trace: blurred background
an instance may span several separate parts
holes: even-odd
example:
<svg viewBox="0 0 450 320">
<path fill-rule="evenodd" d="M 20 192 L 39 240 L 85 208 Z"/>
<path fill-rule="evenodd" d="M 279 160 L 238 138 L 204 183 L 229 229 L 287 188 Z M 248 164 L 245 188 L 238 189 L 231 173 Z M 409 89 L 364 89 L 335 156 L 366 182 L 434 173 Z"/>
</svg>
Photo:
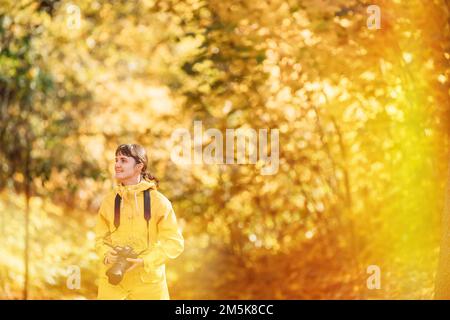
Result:
<svg viewBox="0 0 450 320">
<path fill-rule="evenodd" d="M 113 187 L 114 150 L 121 143 L 140 143 L 148 150 L 150 171 L 161 180 L 160 189 L 172 202 L 186 241 L 184 253 L 166 266 L 171 299 L 433 299 L 441 236 L 449 224 L 440 225 L 445 203 L 449 147 L 450 10 L 448 0 L 359 0 L 180 0 L 104 1 L 0 0 L 0 299 L 96 299 L 97 256 L 94 251 L 94 229 L 96 214 L 103 196 Z M 277 174 L 263 176 L 256 165 L 176 165 L 171 159 L 171 135 L 176 128 L 192 129 L 195 120 L 201 120 L 205 128 L 269 128 L 280 129 L 280 165 Z M 67 282 L 70 266 L 80 266 L 81 282 L 80 289 L 68 289 Z M 368 283 L 370 265 L 380 269 L 381 289 L 371 289 Z M 366 10 L 371 4 L 379 7 L 381 25 L 374 29 L 372 12 Z M 440 285 L 450 287 L 448 279 Z"/>
</svg>

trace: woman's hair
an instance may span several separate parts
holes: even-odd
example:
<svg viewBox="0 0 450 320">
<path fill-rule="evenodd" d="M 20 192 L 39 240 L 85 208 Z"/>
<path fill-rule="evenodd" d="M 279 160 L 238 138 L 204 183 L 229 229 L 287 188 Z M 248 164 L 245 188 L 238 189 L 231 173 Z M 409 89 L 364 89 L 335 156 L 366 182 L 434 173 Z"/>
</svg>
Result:
<svg viewBox="0 0 450 320">
<path fill-rule="evenodd" d="M 135 159 L 136 163 L 142 163 L 143 167 L 141 171 L 141 177 L 148 181 L 153 181 L 158 187 L 159 180 L 147 171 L 148 160 L 147 155 L 145 149 L 141 145 L 137 144 L 122 144 L 115 150 L 115 155 L 121 154 L 125 156 L 131 157 Z"/>
</svg>

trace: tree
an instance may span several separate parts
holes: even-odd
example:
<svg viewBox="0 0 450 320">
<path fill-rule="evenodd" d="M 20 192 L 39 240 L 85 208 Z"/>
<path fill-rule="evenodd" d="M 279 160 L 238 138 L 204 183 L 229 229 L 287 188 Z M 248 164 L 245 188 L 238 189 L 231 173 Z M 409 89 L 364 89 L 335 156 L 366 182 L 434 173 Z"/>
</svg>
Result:
<svg viewBox="0 0 450 320">
<path fill-rule="evenodd" d="M 445 204 L 444 209 L 442 215 L 442 222 L 441 226 L 442 230 L 441 235 L 440 256 L 438 268 L 436 277 L 435 298 L 438 299 L 450 299 L 450 159 L 449 159 L 447 179 L 447 185 L 445 199 Z"/>
<path fill-rule="evenodd" d="M 3 164 L 0 169 L 0 190 L 7 188 L 25 196 L 25 234 L 24 261 L 25 269 L 23 298 L 28 299 L 28 293 L 30 238 L 30 197 L 34 195 L 52 195 L 50 191 L 42 188 L 51 177 L 52 171 L 60 172 L 64 171 L 73 172 L 75 179 L 85 176 L 96 176 L 97 165 L 86 160 L 77 167 L 65 159 L 64 154 L 83 153 L 80 149 L 65 150 L 61 147 L 69 136 L 76 137 L 76 129 L 84 108 L 79 108 L 74 112 L 60 113 L 60 105 L 72 100 L 76 104 L 77 99 L 82 98 L 83 89 L 74 94 L 68 91 L 63 97 L 57 95 L 57 91 L 63 89 L 54 81 L 50 66 L 46 65 L 46 57 L 42 55 L 37 44 L 45 31 L 45 20 L 51 19 L 55 2 L 27 1 L 5 3 L 0 11 L 0 43 L 1 47 L 0 60 L 0 91 L 2 97 L 0 119 L 0 159 Z M 73 194 L 74 190 L 66 189 L 63 191 Z M 23 20 L 23 14 L 28 14 L 27 18 Z M 73 89 L 75 93 L 80 87 Z"/>
</svg>

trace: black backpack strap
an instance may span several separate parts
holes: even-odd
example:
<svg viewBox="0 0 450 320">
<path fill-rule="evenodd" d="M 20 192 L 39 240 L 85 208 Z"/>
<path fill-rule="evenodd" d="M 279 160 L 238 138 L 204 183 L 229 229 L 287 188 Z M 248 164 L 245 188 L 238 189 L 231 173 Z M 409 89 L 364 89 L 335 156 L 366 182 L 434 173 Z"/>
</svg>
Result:
<svg viewBox="0 0 450 320">
<path fill-rule="evenodd" d="M 151 217 L 151 204 L 150 189 L 146 189 L 148 190 L 144 190 L 144 217 L 148 224 Z"/>
<path fill-rule="evenodd" d="M 147 249 L 149 246 L 149 222 L 151 218 L 151 202 L 150 189 L 148 189 L 144 191 L 144 217 L 146 221 L 147 227 Z"/>
<path fill-rule="evenodd" d="M 121 197 L 118 193 L 115 198 L 114 218 L 114 225 L 116 229 L 119 227 L 120 223 L 120 211 Z"/>
</svg>

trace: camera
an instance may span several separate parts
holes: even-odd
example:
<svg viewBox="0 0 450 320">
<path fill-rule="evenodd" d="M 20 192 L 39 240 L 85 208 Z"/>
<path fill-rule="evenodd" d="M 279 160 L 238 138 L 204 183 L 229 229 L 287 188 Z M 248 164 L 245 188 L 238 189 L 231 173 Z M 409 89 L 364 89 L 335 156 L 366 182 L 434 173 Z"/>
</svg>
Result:
<svg viewBox="0 0 450 320">
<path fill-rule="evenodd" d="M 110 284 L 115 285 L 119 284 L 121 282 L 126 271 L 131 265 L 132 263 L 126 260 L 129 258 L 135 259 L 139 257 L 134 251 L 132 247 L 128 246 L 123 247 L 117 246 L 113 248 L 117 253 L 117 260 L 106 272 L 107 277 Z"/>
</svg>

